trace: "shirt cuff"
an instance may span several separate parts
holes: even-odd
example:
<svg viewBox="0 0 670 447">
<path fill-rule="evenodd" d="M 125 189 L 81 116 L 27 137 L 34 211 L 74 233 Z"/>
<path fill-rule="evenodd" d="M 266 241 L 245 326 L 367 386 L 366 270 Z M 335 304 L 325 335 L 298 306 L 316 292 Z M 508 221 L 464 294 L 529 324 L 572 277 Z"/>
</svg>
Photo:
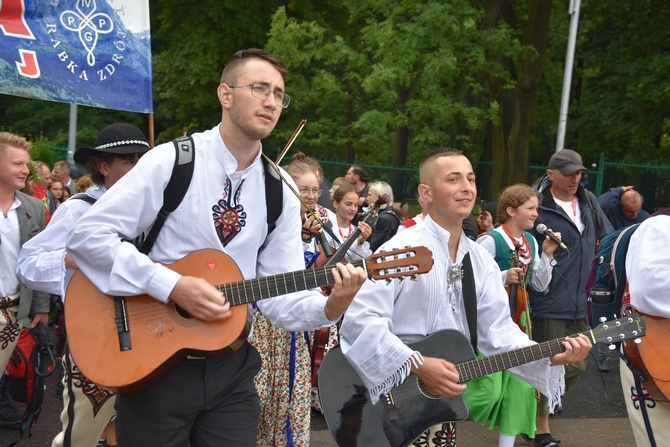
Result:
<svg viewBox="0 0 670 447">
<path fill-rule="evenodd" d="M 156 268 L 155 272 L 147 287 L 147 294 L 164 303 L 167 303 L 170 294 L 181 277 L 180 274 L 160 264 L 155 264 Z"/>
</svg>

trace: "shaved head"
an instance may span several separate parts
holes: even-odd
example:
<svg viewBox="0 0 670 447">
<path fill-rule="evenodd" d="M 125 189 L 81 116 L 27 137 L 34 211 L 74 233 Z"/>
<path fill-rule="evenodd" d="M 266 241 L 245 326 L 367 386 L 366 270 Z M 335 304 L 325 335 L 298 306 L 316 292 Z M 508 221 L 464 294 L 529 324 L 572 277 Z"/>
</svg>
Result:
<svg viewBox="0 0 670 447">
<path fill-rule="evenodd" d="M 643 202 L 641 194 L 637 191 L 633 189 L 629 189 L 622 194 L 620 200 L 622 213 L 626 219 L 632 220 L 636 219 L 640 212 L 642 207 L 642 202 Z"/>
<path fill-rule="evenodd" d="M 430 153 L 421 163 L 419 167 L 420 183 L 426 184 L 430 184 L 434 177 L 435 173 L 436 165 L 434 162 L 441 157 L 451 157 L 463 155 L 462 151 L 458 149 L 448 148 L 440 148 Z"/>
</svg>

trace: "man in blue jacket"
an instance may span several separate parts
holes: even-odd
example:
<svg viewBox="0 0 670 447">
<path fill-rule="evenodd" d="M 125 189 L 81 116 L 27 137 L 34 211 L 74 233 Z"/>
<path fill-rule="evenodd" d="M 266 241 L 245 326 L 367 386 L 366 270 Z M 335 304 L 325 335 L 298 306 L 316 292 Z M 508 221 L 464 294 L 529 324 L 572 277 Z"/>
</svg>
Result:
<svg viewBox="0 0 670 447">
<path fill-rule="evenodd" d="M 640 223 L 649 217 L 649 212 L 642 210 L 643 198 L 638 191 L 634 190 L 633 186 L 619 186 L 611 189 L 598 197 L 598 203 L 615 230 L 635 224 Z"/>
<path fill-rule="evenodd" d="M 597 241 L 612 231 L 612 227 L 596 200 L 595 196 L 580 185 L 581 174 L 585 169 L 580 154 L 567 148 L 557 152 L 551 157 L 546 174 L 538 185 L 539 205 L 537 223 L 543 223 L 554 231 L 561 233 L 561 239 L 568 247 L 565 253 L 554 252 L 556 265 L 551 283 L 545 292 L 540 293 L 529 290 L 530 294 L 533 337 L 538 343 L 588 330 L 585 285 L 597 248 Z M 537 428 L 534 447 L 555 447 L 559 442 L 550 435 L 546 398 L 542 396 L 538 407 Z M 585 370 L 587 360 L 566 366 L 566 390 L 575 384 Z M 540 245 L 546 236 L 534 233 Z"/>
</svg>

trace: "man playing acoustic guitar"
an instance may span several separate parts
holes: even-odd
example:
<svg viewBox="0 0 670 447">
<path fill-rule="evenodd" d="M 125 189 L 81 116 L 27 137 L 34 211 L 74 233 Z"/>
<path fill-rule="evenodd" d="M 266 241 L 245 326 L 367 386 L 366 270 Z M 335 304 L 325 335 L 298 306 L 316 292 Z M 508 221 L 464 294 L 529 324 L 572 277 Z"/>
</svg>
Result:
<svg viewBox="0 0 670 447">
<path fill-rule="evenodd" d="M 500 280 L 500 272 L 492 257 L 480 246 L 466 237 L 462 230 L 462 221 L 471 214 L 477 194 L 474 172 L 470 162 L 458 149 L 441 149 L 430 154 L 420 165 L 420 183 L 418 190 L 427 212 L 424 222 L 400 233 L 381 247 L 423 245 L 433 251 L 435 267 L 416 281 L 366 282 L 345 315 L 341 330 L 342 351 L 367 387 L 372 404 L 381 398 L 389 420 L 383 424 L 393 425 L 393 419 L 403 418 L 401 412 L 396 413 L 398 394 L 388 399 L 386 393 L 414 374 L 431 393 L 446 397 L 460 396 L 467 386 L 459 382 L 459 372 L 453 362 L 414 350 L 405 344 L 416 342 L 437 331 L 451 329 L 478 337 L 477 345 L 481 354 L 490 355 L 534 345 L 511 319 L 507 296 Z M 563 388 L 563 366 L 553 367 L 584 359 L 588 354 L 592 343 L 583 335 L 562 341 L 564 352 L 514 368 L 512 372 L 549 397 L 553 405 L 559 401 Z M 454 424 L 442 424 L 430 434 L 424 433 L 416 442 L 422 445 L 456 446 Z M 476 294 L 476 332 L 469 330 L 464 284 L 473 277 Z M 467 254 L 472 267 L 471 273 L 462 265 Z M 432 411 L 417 409 L 416 420 Z M 322 406 L 326 407 L 327 396 L 322 393 Z M 362 445 L 387 445 L 383 441 L 378 444 L 367 442 Z M 342 421 L 348 420 L 343 408 Z"/>
<path fill-rule="evenodd" d="M 219 279 L 220 283 L 275 275 L 274 279 L 256 284 L 279 290 L 277 275 L 304 269 L 300 227 L 300 203 L 284 183 L 282 209 L 273 231 L 269 233 L 265 192 L 266 173 L 261 160 L 261 140 L 270 134 L 290 100 L 284 89 L 286 70 L 281 60 L 263 50 L 249 49 L 236 52 L 223 70 L 217 96 L 222 107 L 221 123 L 212 129 L 192 136 L 195 145 L 193 178 L 181 203 L 168 217 L 147 257 L 121 238 L 132 239 L 150 229 L 163 203 L 163 195 L 177 157 L 173 143 L 156 146 L 76 223 L 66 248 L 89 280 L 104 294 L 114 295 L 114 306 L 131 306 L 136 295 L 147 295 L 152 303 L 171 310 L 167 316 L 145 313 L 128 317 L 129 332 L 122 326 L 119 333 L 132 338 L 115 340 L 132 356 L 144 337 L 154 341 L 142 354 L 142 360 L 131 364 L 109 365 L 130 373 L 163 354 L 158 348 L 165 339 L 176 345 L 182 340 L 173 337 L 177 319 L 190 320 L 195 330 L 221 321 L 221 328 L 202 341 L 203 346 L 229 336 L 227 322 L 247 319 L 247 305 L 231 306 L 235 290 L 216 288 L 203 277 L 207 271 L 221 269 L 232 277 Z M 116 403 L 118 443 L 124 447 L 186 447 L 255 446 L 260 403 L 252 381 L 260 366 L 260 354 L 238 334 L 242 341 L 230 344 L 227 355 L 210 355 L 198 346 L 191 347 L 198 353 L 159 362 L 163 373 L 152 383 L 140 388 L 119 390 Z M 347 308 L 367 276 L 362 268 L 341 264 L 327 271 L 334 277 L 334 291 L 328 298 L 313 290 L 279 296 L 256 303 L 272 323 L 291 331 L 311 330 L 335 323 Z M 181 261 L 183 274 L 164 265 Z M 72 282 L 68 291 L 68 303 L 72 298 Z M 82 366 L 73 348 L 74 360 Z M 259 293 L 254 287 L 248 293 Z"/>
</svg>

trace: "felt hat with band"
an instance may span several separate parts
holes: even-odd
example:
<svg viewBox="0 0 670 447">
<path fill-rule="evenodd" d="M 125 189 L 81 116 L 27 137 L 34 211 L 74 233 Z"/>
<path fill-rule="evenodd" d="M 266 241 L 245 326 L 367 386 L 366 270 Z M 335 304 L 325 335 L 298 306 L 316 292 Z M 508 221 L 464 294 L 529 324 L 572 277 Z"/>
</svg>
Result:
<svg viewBox="0 0 670 447">
<path fill-rule="evenodd" d="M 105 127 L 96 138 L 94 148 L 84 147 L 77 149 L 73 156 L 75 162 L 85 166 L 88 158 L 96 155 L 113 154 L 122 155 L 127 154 L 144 153 L 150 150 L 149 144 L 144 134 L 140 129 L 133 125 L 124 123 L 117 123 Z"/>
</svg>

